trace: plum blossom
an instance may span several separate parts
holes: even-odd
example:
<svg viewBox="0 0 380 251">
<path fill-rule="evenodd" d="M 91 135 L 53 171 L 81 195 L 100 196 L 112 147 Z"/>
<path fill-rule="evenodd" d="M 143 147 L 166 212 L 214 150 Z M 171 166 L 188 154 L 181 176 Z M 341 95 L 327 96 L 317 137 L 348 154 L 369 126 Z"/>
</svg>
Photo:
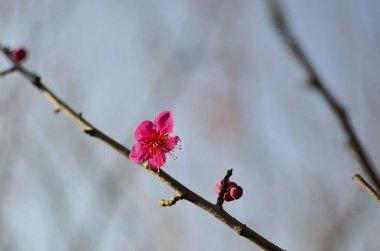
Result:
<svg viewBox="0 0 380 251">
<path fill-rule="evenodd" d="M 179 140 L 179 136 L 168 136 L 172 133 L 174 125 L 174 121 L 172 115 L 170 111 L 162 111 L 155 117 L 154 121 L 146 120 L 139 123 L 135 129 L 134 134 L 135 139 L 137 142 L 132 148 L 129 158 L 131 161 L 139 163 L 146 161 L 148 161 L 149 165 L 154 169 L 161 168 L 159 167 L 163 166 L 166 160 L 166 154 L 170 152 L 174 149 L 177 144 Z"/>
</svg>

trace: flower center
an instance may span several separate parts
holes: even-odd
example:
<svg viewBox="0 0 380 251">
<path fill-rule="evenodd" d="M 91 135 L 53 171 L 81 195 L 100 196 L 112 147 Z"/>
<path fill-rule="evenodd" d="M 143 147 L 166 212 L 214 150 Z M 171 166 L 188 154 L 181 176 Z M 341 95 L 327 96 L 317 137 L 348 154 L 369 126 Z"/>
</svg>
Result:
<svg viewBox="0 0 380 251">
<path fill-rule="evenodd" d="M 157 132 L 151 135 L 150 136 L 144 143 L 145 145 L 149 147 L 149 151 L 152 153 L 156 153 L 157 151 L 161 151 L 166 152 L 166 143 L 165 143 L 168 137 L 168 134 L 161 134 Z"/>
</svg>

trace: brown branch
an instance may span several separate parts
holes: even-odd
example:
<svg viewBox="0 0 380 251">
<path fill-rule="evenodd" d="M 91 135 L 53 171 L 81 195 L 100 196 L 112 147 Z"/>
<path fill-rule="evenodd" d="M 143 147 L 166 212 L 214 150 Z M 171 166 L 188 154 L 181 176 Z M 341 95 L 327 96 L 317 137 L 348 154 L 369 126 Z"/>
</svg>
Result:
<svg viewBox="0 0 380 251">
<path fill-rule="evenodd" d="M 285 17 L 279 0 L 268 0 L 269 8 L 274 24 L 284 42 L 289 49 L 309 76 L 309 82 L 323 97 L 336 117 L 341 127 L 347 135 L 349 144 L 356 156 L 364 173 L 368 176 L 378 190 L 380 191 L 380 181 L 379 176 L 376 170 L 357 135 L 347 113 L 343 107 L 327 88 L 325 83 L 321 79 L 304 51 L 291 31 Z"/>
<path fill-rule="evenodd" d="M 360 185 L 379 203 L 380 203 L 380 196 L 379 192 L 372 188 L 359 174 L 356 174 L 352 176 L 352 179 L 356 180 L 359 184 Z"/>
<path fill-rule="evenodd" d="M 218 196 L 216 205 L 222 207 L 224 201 L 223 197 L 225 192 L 227 188 L 227 184 L 229 179 L 232 175 L 232 169 L 229 169 L 226 174 L 224 178 L 221 183 L 220 191 Z"/>
<path fill-rule="evenodd" d="M 0 76 L 4 76 L 8 74 L 13 72 L 14 70 L 15 72 L 15 67 L 10 67 L 10 68 L 3 71 L 0 71 Z"/>
<path fill-rule="evenodd" d="M 175 195 L 168 200 L 161 199 L 160 202 L 160 206 L 164 207 L 169 206 L 173 206 L 178 201 L 183 199 L 183 195 L 182 197 L 179 193 L 176 193 Z"/>
<path fill-rule="evenodd" d="M 183 185 L 178 181 L 162 170 L 152 169 L 146 162 L 139 165 L 168 186 L 175 190 L 177 196 L 192 203 L 201 208 L 221 221 L 242 236 L 246 238 L 264 250 L 275 251 L 281 251 L 283 250 L 248 227 L 230 215 L 219 206 L 211 203 Z M 83 128 L 84 132 L 108 145 L 127 158 L 130 154 L 130 150 L 103 133 L 83 118 L 82 113 L 76 113 L 73 109 L 46 87 L 39 76 L 29 71 L 20 64 L 16 64 L 9 58 L 10 50 L 0 44 L 0 49 L 14 65 L 15 70 L 31 82 L 53 105 L 56 111 L 62 111 L 67 116 Z"/>
</svg>

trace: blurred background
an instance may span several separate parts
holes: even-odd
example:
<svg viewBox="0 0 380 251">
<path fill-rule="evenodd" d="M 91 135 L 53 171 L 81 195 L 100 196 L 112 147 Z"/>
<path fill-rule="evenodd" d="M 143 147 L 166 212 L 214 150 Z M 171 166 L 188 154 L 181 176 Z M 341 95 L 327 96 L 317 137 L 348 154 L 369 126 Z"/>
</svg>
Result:
<svg viewBox="0 0 380 251">
<path fill-rule="evenodd" d="M 215 201 L 214 184 L 225 175 L 227 169 L 234 168 L 232 179 L 244 187 L 244 195 L 240 200 L 225 204 L 225 210 L 282 248 L 295 251 L 340 250 L 379 251 L 380 207 L 351 177 L 354 173 L 361 173 L 358 163 L 346 145 L 346 137 L 323 98 L 307 84 L 305 73 L 286 48 L 272 25 L 266 0 L 184 0 L 98 1 L 0 0 L 0 42 L 12 47 L 25 46 L 31 53 L 25 65 L 42 76 L 43 80 L 51 89 L 102 131 L 129 147 L 134 143 L 133 130 L 141 120 L 152 119 L 161 110 L 172 110 L 175 120 L 174 134 L 182 138 L 182 150 L 175 153 L 177 160 L 168 159 L 165 171 L 208 200 Z M 98 141 L 85 135 L 79 127 L 63 115 L 53 113 L 53 108 L 41 94 L 17 73 L 0 79 L 0 250 L 28 251 L 185 250 L 261 250 L 206 213 L 188 202 L 180 202 L 171 208 L 160 208 L 158 200 L 173 196 L 173 191 L 131 162 Z M 282 3 L 292 29 L 329 89 L 347 109 L 356 131 L 376 166 L 380 168 L 380 84 L 380 14 L 380 2 L 376 0 L 323 0 L 317 1 L 289 0 Z M 0 69 L 6 69 L 10 64 L 3 56 L 0 60 Z"/>
</svg>

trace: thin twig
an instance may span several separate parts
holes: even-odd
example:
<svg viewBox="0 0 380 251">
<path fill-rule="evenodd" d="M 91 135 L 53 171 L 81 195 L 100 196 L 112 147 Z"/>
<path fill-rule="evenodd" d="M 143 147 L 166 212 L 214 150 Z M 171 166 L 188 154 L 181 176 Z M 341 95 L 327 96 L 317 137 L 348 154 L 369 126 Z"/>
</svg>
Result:
<svg viewBox="0 0 380 251">
<path fill-rule="evenodd" d="M 360 185 L 379 203 L 380 203 L 380 196 L 379 192 L 372 188 L 359 174 L 356 174 L 352 176 L 352 179 L 356 180 L 359 184 Z"/>
<path fill-rule="evenodd" d="M 160 206 L 166 207 L 167 206 L 173 206 L 178 201 L 183 199 L 182 195 L 178 193 L 175 193 L 173 197 L 172 197 L 168 200 L 161 199 L 160 202 Z"/>
<path fill-rule="evenodd" d="M 225 192 L 227 188 L 227 184 L 229 179 L 232 175 L 232 169 L 229 169 L 226 174 L 224 178 L 221 183 L 220 191 L 218 196 L 216 205 L 222 207 L 224 201 L 223 197 Z"/>
<path fill-rule="evenodd" d="M 291 31 L 285 17 L 279 0 L 268 0 L 269 8 L 274 24 L 283 40 L 308 75 L 310 84 L 321 94 L 330 107 L 348 138 L 349 145 L 352 149 L 356 156 L 364 173 L 368 176 L 378 190 L 380 191 L 380 179 L 375 167 L 372 163 L 357 135 L 347 113 L 343 107 L 327 88 L 325 83 L 321 79 L 312 64 L 310 60 Z"/>
<path fill-rule="evenodd" d="M 192 203 L 206 211 L 224 223 L 240 235 L 246 238 L 264 250 L 273 251 L 283 251 L 283 250 L 248 227 L 230 215 L 220 207 L 206 200 L 183 185 L 178 181 L 162 170 L 153 169 L 145 162 L 139 165 L 145 169 L 157 178 L 170 187 L 183 199 Z M 96 128 L 86 120 L 83 118 L 82 113 L 75 112 L 72 108 L 59 98 L 43 84 L 39 76 L 31 72 L 22 66 L 14 64 L 15 70 L 18 72 L 31 82 L 53 105 L 56 111 L 62 111 L 67 116 L 83 128 L 84 132 L 108 145 L 124 156 L 128 158 L 131 150 L 117 142 Z M 0 50 L 14 63 L 9 57 L 9 48 L 0 45 Z"/>
<path fill-rule="evenodd" d="M 15 67 L 10 67 L 10 68 L 0 72 L 0 76 L 4 76 L 8 74 L 13 72 L 14 70 L 15 72 Z"/>
</svg>

